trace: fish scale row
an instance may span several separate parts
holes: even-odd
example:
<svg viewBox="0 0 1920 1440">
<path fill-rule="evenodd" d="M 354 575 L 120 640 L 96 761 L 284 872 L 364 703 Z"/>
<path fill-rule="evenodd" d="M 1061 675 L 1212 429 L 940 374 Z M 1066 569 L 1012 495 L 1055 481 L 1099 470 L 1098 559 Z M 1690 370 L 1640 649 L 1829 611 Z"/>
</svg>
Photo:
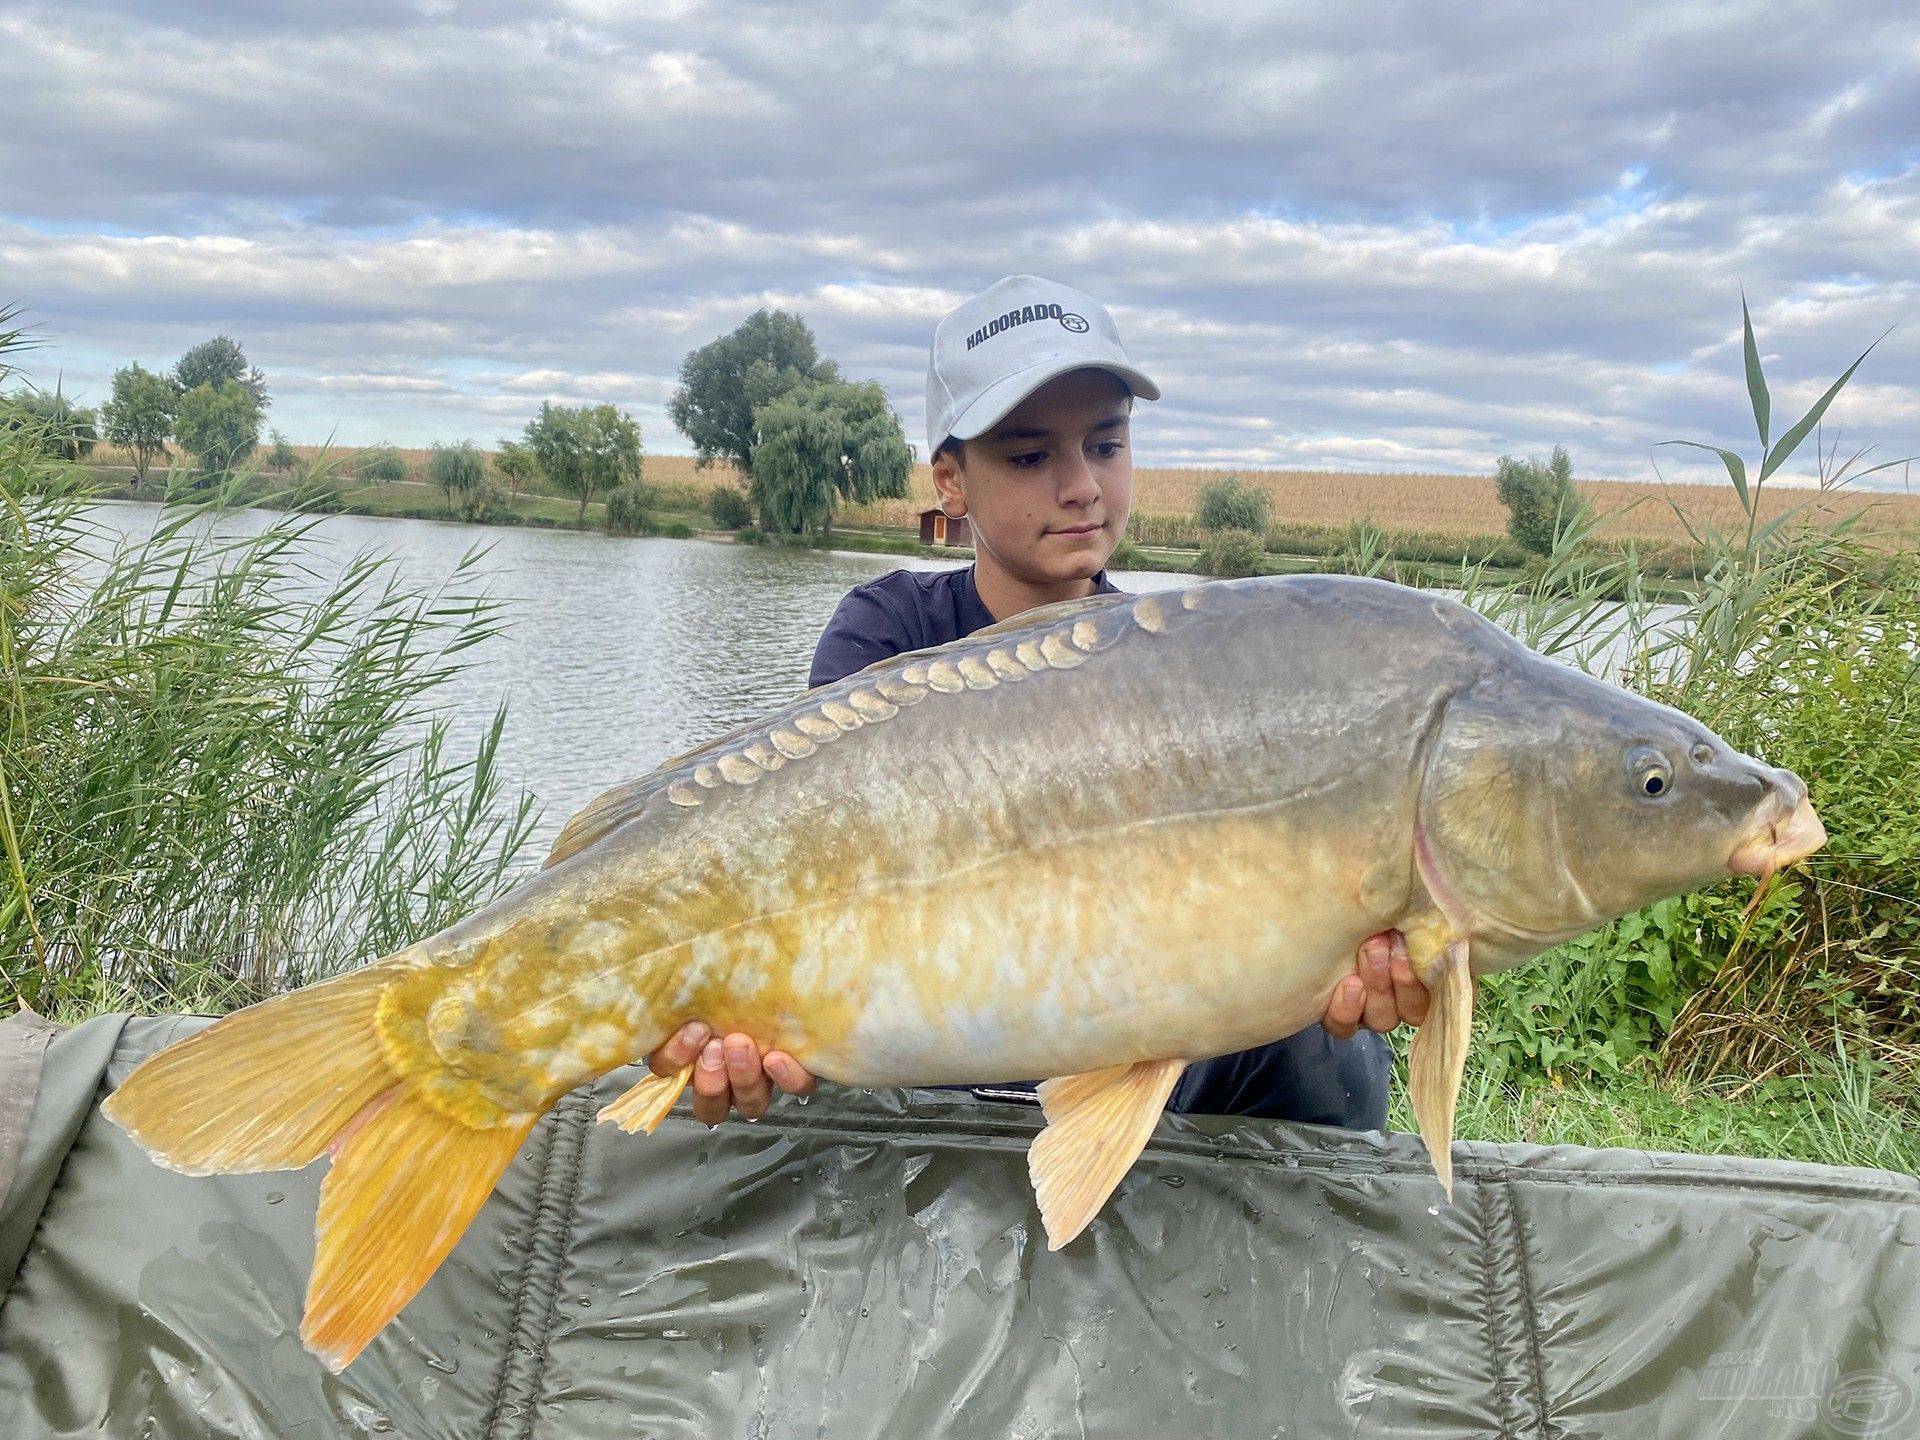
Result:
<svg viewBox="0 0 1920 1440">
<path fill-rule="evenodd" d="M 702 756 L 687 775 L 669 782 L 664 793 L 672 804 L 689 809 L 703 804 L 703 791 L 734 785 L 750 785 L 793 760 L 803 759 L 845 734 L 886 720 L 935 693 L 953 695 L 1022 681 L 1032 674 L 1076 668 L 1093 654 L 1116 642 L 1131 626 L 1151 634 L 1162 634 L 1170 620 L 1169 607 L 1154 595 L 1094 615 L 1071 618 L 1009 644 L 1004 635 L 957 653 L 936 653 L 875 675 L 842 696 L 829 697 L 751 737 L 737 748 Z M 1191 611 L 1201 606 L 1198 589 L 1182 593 L 1181 609 Z"/>
</svg>

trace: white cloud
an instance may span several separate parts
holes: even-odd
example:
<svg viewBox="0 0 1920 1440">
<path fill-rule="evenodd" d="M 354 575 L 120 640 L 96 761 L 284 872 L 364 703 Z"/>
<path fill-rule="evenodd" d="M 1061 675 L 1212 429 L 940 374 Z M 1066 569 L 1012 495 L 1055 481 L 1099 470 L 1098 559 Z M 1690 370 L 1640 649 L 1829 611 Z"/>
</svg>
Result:
<svg viewBox="0 0 1920 1440">
<path fill-rule="evenodd" d="M 654 452 L 683 447 L 663 411 L 683 354 L 765 304 L 800 310 L 849 374 L 882 381 L 917 434 L 926 340 L 935 319 L 968 292 L 1011 270 L 1055 275 L 1110 300 L 1136 356 L 1168 390 L 1136 428 L 1141 461 L 1484 469 L 1497 454 L 1569 444 L 1585 472 L 1645 476 L 1651 446 L 1678 435 L 1750 447 L 1737 313 L 1744 285 L 1773 371 L 1776 414 L 1805 407 L 1870 340 L 1898 321 L 1833 415 L 1849 434 L 1894 454 L 1920 447 L 1920 164 L 1920 45 L 1902 4 L 1861 3 L 1840 26 L 1817 4 L 1555 8 L 1495 3 L 1430 24 L 1417 12 L 1327 0 L 1270 11 L 1185 0 L 1088 8 L 1055 0 L 972 8 L 601 3 L 240 7 L 227 0 L 183 0 L 165 8 L 79 0 L 0 16 L 0 133 L 54 138 L 0 149 L 0 278 L 59 345 L 37 358 L 98 397 L 117 363 L 159 364 L 215 330 L 237 335 L 274 380 L 276 424 L 289 433 L 410 441 L 510 432 L 544 400 L 608 400 L 634 410 Z"/>
</svg>

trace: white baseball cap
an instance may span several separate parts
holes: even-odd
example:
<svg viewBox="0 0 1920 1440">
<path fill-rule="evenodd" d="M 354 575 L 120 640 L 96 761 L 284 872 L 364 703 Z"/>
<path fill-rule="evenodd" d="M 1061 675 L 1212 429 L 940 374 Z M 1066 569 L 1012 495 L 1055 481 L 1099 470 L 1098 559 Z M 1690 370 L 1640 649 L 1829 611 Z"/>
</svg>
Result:
<svg viewBox="0 0 1920 1440">
<path fill-rule="evenodd" d="M 965 441 L 983 435 L 1041 386 L 1064 373 L 1081 368 L 1102 368 L 1124 380 L 1136 396 L 1149 400 L 1161 398 L 1158 385 L 1128 361 L 1108 310 L 1085 293 L 1036 276 L 1008 276 L 948 313 L 937 325 L 930 355 L 926 404 L 930 458 L 949 437 Z"/>
</svg>

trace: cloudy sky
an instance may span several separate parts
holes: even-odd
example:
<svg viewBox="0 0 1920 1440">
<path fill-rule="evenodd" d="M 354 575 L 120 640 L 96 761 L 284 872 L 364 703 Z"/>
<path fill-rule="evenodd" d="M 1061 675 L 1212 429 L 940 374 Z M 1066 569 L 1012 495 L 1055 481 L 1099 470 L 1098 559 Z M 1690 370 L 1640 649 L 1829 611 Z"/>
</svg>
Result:
<svg viewBox="0 0 1920 1440">
<path fill-rule="evenodd" d="M 0 289 L 49 340 L 32 373 L 97 401 L 119 363 L 167 364 L 196 339 L 229 332 L 271 377 L 274 422 L 296 441 L 420 443 L 513 434 L 543 400 L 612 400 L 636 413 L 651 452 L 686 451 L 663 410 L 682 356 L 764 304 L 798 309 L 849 374 L 883 382 L 918 440 L 927 338 L 942 311 L 1006 272 L 1033 271 L 1088 289 L 1111 305 L 1133 354 L 1167 392 L 1136 428 L 1139 463 L 1485 472 L 1497 455 L 1569 446 L 1581 474 L 1650 478 L 1656 441 L 1683 436 L 1754 449 L 1738 355 L 1740 287 L 1749 295 L 1781 411 L 1801 409 L 1875 337 L 1895 326 L 1834 412 L 1846 443 L 1920 451 L 1920 22 L 1909 3 L 1453 4 L 1444 0 L 979 4 L 701 3 L 697 0 L 353 0 L 291 5 L 262 0 L 0 4 Z"/>
</svg>

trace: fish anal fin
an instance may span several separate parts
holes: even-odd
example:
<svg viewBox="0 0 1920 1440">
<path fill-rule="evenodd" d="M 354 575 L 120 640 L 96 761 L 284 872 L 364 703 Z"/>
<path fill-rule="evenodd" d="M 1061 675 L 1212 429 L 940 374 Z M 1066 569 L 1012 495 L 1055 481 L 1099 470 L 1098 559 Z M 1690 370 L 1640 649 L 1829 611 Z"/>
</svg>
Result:
<svg viewBox="0 0 1920 1440">
<path fill-rule="evenodd" d="M 365 1118 L 350 1124 L 322 1187 L 316 1229 L 316 1251 L 300 1338 L 335 1373 L 348 1365 L 419 1290 L 453 1248 L 495 1186 L 538 1117 L 526 1116 L 499 1127 L 475 1128 L 445 1115 L 405 1085 L 375 1099 Z"/>
<path fill-rule="evenodd" d="M 1173 1059 L 1118 1065 L 1043 1082 L 1038 1089 L 1047 1124 L 1029 1149 L 1029 1170 L 1051 1250 L 1058 1250 L 1078 1235 L 1099 1210 L 1145 1146 L 1187 1061 Z"/>
<path fill-rule="evenodd" d="M 672 1109 L 691 1079 L 694 1067 L 690 1064 L 667 1076 L 649 1074 L 599 1111 L 595 1120 L 613 1123 L 627 1134 L 642 1130 L 651 1135 Z"/>
<path fill-rule="evenodd" d="M 1469 967 L 1469 947 L 1466 939 L 1452 939 L 1426 957 L 1410 954 L 1415 969 L 1432 997 L 1427 1016 L 1416 1031 L 1410 1048 L 1409 1089 L 1413 1110 L 1436 1173 L 1449 1201 L 1452 1197 L 1451 1147 L 1456 1107 L 1470 1039 L 1475 982 Z"/>
</svg>

